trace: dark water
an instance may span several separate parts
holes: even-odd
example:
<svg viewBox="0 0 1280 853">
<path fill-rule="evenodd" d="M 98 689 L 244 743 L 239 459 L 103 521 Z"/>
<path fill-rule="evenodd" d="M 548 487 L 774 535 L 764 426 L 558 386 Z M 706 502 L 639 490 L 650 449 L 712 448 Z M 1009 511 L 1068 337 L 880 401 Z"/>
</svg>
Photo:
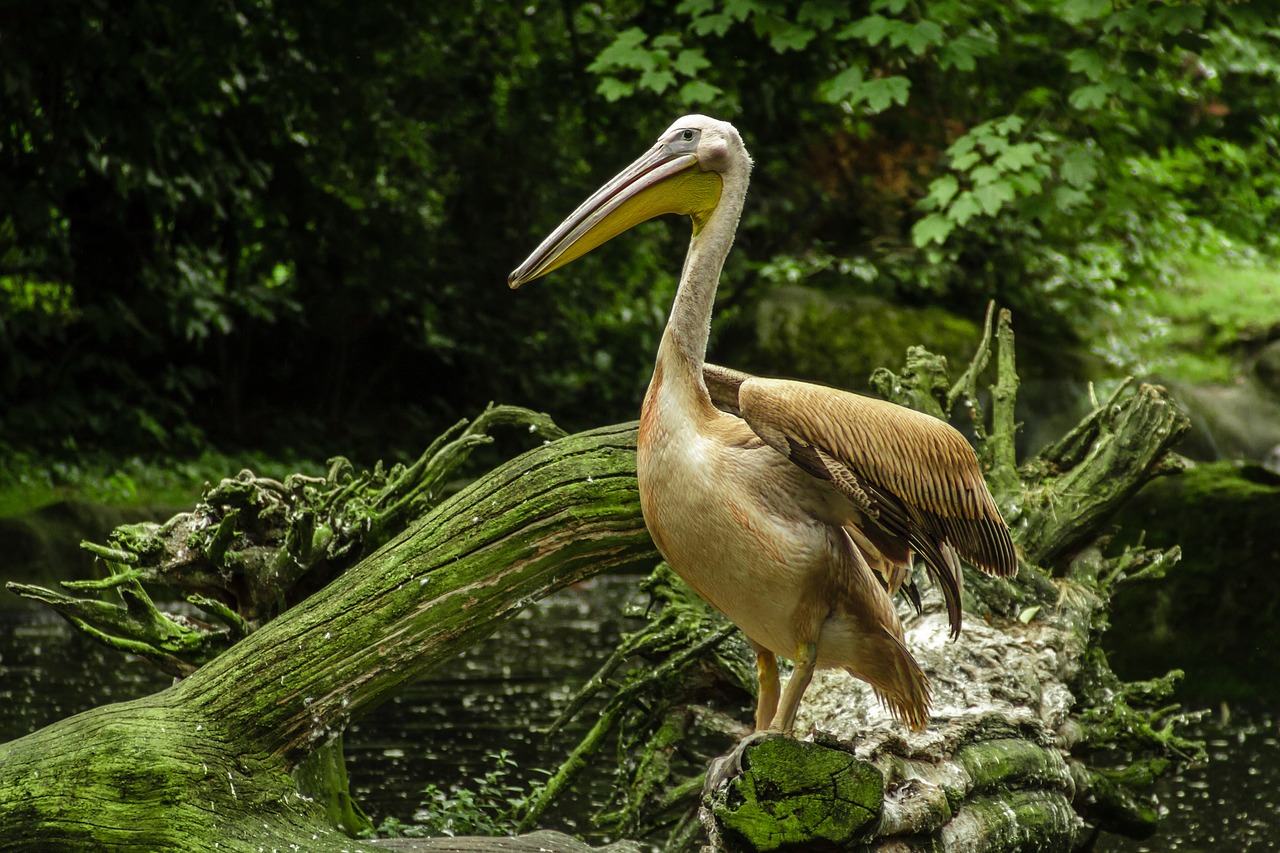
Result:
<svg viewBox="0 0 1280 853">
<path fill-rule="evenodd" d="M 643 599 L 632 578 L 604 578 L 562 592 L 536 605 L 453 664 L 417 682 L 350 729 L 345 742 L 355 797 L 376 821 L 389 816 L 411 821 L 425 783 L 467 786 L 494 767 L 493 753 L 509 751 L 523 772 L 557 766 L 590 722 L 591 714 L 572 731 L 552 738 L 539 734 L 614 647 L 621 631 L 634 628 Z M 1159 835 L 1142 843 L 1105 835 L 1096 849 L 1110 853 L 1242 851 L 1249 853 L 1280 849 L 1280 715 L 1269 709 L 1233 708 L 1227 721 L 1218 711 L 1201 725 L 1200 736 L 1207 740 L 1210 760 L 1160 784 L 1161 803 L 1168 812 Z M 144 664 L 104 649 L 73 631 L 59 618 L 31 609 L 0 609 L 0 742 L 99 704 L 137 697 L 167 686 L 170 679 Z M 544 824 L 586 832 L 590 815 L 609 792 L 608 757 L 600 761 L 586 791 L 570 793 Z M 521 786 L 528 777 L 516 776 L 506 783 Z"/>
</svg>

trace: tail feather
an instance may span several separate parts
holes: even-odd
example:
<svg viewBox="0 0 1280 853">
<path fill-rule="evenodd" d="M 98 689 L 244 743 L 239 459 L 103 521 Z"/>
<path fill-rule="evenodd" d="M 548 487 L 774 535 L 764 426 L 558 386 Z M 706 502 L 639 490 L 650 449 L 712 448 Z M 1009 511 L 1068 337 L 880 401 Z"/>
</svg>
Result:
<svg viewBox="0 0 1280 853">
<path fill-rule="evenodd" d="M 923 730 L 928 724 L 931 701 L 930 685 L 927 678 L 905 645 L 886 630 L 882 634 L 868 638 L 867 650 L 857 665 L 845 667 L 849 674 L 868 683 L 873 689 L 882 705 L 912 730 Z"/>
</svg>

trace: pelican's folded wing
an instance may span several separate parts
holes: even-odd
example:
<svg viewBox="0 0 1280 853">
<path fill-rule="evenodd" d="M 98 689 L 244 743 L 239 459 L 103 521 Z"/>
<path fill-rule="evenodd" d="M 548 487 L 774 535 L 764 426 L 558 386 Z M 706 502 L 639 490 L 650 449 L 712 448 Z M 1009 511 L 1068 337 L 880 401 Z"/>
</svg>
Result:
<svg viewBox="0 0 1280 853">
<path fill-rule="evenodd" d="M 831 482 L 843 495 L 893 537 L 904 541 L 925 560 L 931 576 L 944 592 L 953 632 L 958 632 L 962 581 L 956 553 L 990 575 L 1014 576 L 1018 560 L 1007 527 L 985 483 L 972 448 L 958 431 L 937 418 L 888 402 L 809 383 L 761 378 L 707 364 L 703 375 L 716 406 L 741 416 L 764 441 L 815 477 Z"/>
</svg>

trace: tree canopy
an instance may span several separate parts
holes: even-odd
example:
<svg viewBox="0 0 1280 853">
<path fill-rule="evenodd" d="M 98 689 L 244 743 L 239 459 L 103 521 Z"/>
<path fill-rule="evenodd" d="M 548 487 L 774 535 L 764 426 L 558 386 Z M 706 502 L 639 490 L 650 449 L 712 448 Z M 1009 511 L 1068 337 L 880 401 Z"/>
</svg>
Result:
<svg viewBox="0 0 1280 853">
<path fill-rule="evenodd" d="M 685 0 L 536 3 L 199 0 L 178 7 L 149 0 L 10 6 L 0 22 L 6 52 L 0 158 L 0 441 L 13 446 L 95 442 L 134 448 L 178 448 L 205 440 L 246 443 L 404 435 L 409 446 L 491 399 L 554 411 L 569 428 L 627 417 L 640 395 L 678 268 L 686 230 L 654 223 L 515 297 L 503 285 L 506 274 L 567 211 L 679 114 L 698 110 L 736 123 L 759 165 L 720 304 L 729 322 L 780 280 L 944 305 L 974 317 L 996 296 L 1034 329 L 1070 337 L 1105 322 L 1128 291 L 1163 281 L 1187 257 L 1275 251 L 1280 199 L 1280 36 L 1268 3 L 1069 2 Z"/>
</svg>

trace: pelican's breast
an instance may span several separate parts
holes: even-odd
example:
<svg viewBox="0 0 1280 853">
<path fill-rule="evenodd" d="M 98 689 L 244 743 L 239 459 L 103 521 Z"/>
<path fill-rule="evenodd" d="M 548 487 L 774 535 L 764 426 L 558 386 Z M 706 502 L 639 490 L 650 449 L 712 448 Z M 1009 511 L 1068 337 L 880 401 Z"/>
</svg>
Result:
<svg viewBox="0 0 1280 853">
<path fill-rule="evenodd" d="M 637 469 L 642 510 L 653 540 L 671 567 L 700 595 L 744 631 L 752 641 L 786 657 L 796 654 L 796 613 L 806 597 L 817 590 L 809 580 L 832 560 L 831 531 L 789 495 L 804 490 L 792 480 L 806 476 L 756 437 L 742 420 L 713 410 L 707 417 L 683 414 L 678 394 L 671 393 L 659 371 L 651 384 L 642 413 L 637 456 Z"/>
</svg>

